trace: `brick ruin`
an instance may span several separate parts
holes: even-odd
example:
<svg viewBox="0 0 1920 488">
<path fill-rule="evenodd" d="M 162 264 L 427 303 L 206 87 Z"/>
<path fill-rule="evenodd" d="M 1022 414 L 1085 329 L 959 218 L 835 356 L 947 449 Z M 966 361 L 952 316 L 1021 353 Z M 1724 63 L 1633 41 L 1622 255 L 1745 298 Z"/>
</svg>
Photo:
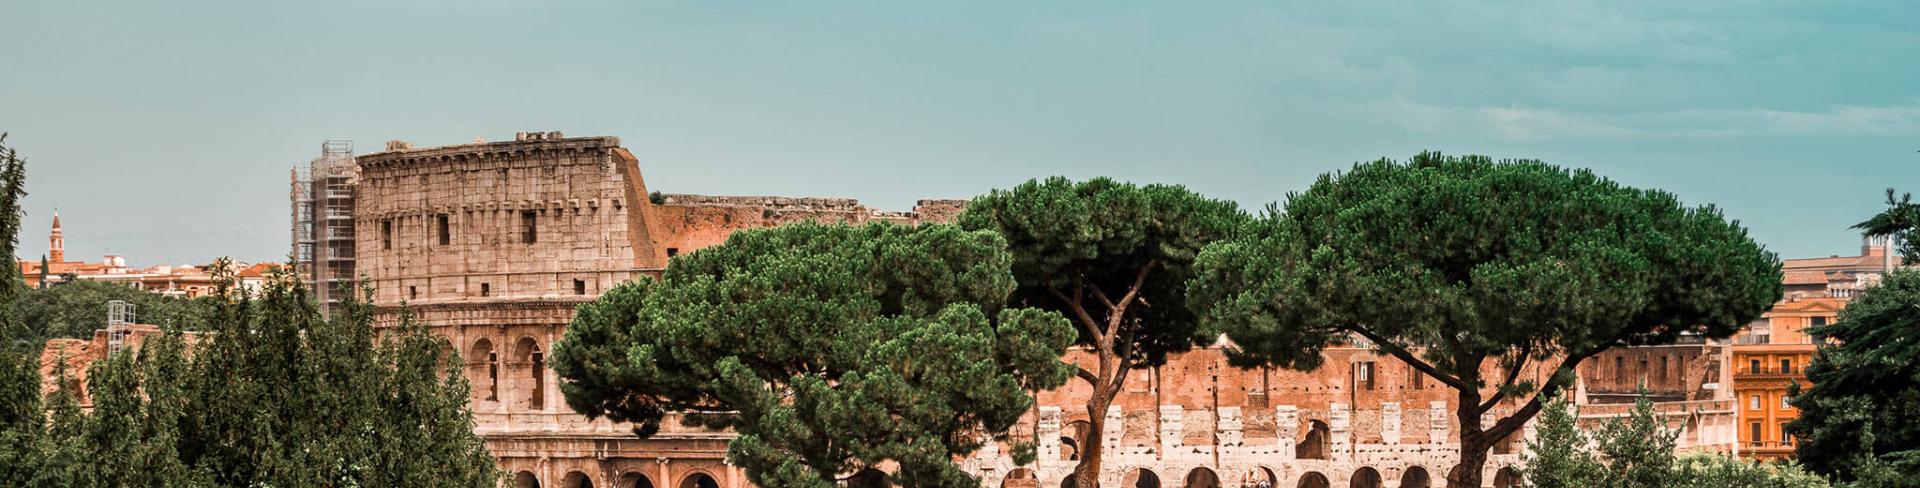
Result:
<svg viewBox="0 0 1920 488">
<path fill-rule="evenodd" d="M 880 212 L 851 199 L 711 196 L 654 193 L 645 184 L 636 158 L 613 137 L 566 138 L 556 133 L 522 133 L 515 140 L 417 149 L 396 141 L 385 151 L 356 157 L 360 173 L 354 215 L 358 268 L 377 289 L 378 324 L 396 325 L 403 305 L 461 356 L 474 388 L 472 403 L 479 431 L 516 487 L 739 488 L 749 486 L 744 473 L 724 460 L 729 434 L 684 428 L 669 419 L 655 437 L 638 440 L 625 426 L 589 420 L 566 407 L 544 354 L 563 334 L 575 307 L 623 281 L 662 270 L 672 255 L 722 243 L 731 232 L 802 220 L 922 222 L 951 220 L 965 204 L 957 200 L 923 200 L 910 212 Z M 1421 381 L 1406 364 L 1361 348 L 1330 348 L 1324 368 L 1313 372 L 1234 369 L 1216 346 L 1175 356 L 1165 366 L 1135 373 L 1110 412 L 1107 432 L 1085 432 L 1087 386 L 1076 381 L 1057 391 L 1040 392 L 1038 406 L 1017 429 L 1037 441 L 1039 460 L 1030 466 L 1013 466 L 1006 446 L 992 445 L 962 463 L 988 486 L 1058 486 L 1078 461 L 1074 447 L 1099 434 L 1111 449 L 1099 481 L 1107 487 L 1331 486 L 1440 486 L 1459 456 L 1452 424 L 1454 393 L 1431 379 Z M 1712 402 L 1717 393 L 1700 387 L 1708 376 L 1707 346 L 1695 346 L 1690 359 L 1670 359 L 1656 389 L 1677 394 L 1662 408 L 1691 413 L 1695 402 Z M 1501 487 L 1518 483 L 1511 469 L 1532 427 L 1495 450 L 1484 478 Z M 1674 424 L 1690 428 L 1691 446 L 1714 446 L 1719 433 L 1690 413 Z M 1601 399 L 1640 379 L 1582 370 L 1611 380 L 1576 392 Z M 1603 407 L 1582 417 L 1595 420 L 1619 413 Z M 1068 360 L 1091 361 L 1083 351 L 1074 351 Z M 1607 355 L 1587 365 L 1611 364 Z"/>
</svg>

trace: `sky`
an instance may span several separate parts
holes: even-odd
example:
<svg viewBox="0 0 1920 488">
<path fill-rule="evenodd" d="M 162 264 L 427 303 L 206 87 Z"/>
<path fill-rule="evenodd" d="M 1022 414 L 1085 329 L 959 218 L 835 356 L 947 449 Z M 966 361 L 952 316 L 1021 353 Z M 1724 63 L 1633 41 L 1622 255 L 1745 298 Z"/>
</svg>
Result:
<svg viewBox="0 0 1920 488">
<path fill-rule="evenodd" d="M 963 198 L 1049 174 L 1177 184 L 1257 210 L 1305 187 L 1318 175 L 1382 157 L 1403 159 L 1424 150 L 1546 160 L 1719 207 L 1783 258 L 1857 254 L 1860 237 L 1847 227 L 1884 207 L 1884 189 L 1920 190 L 1920 9 L 1904 1 L 1700 1 L 984 2 L 169 1 L 133 2 L 0 0 L 0 129 L 30 162 L 22 257 L 41 256 L 52 211 L 62 214 L 70 260 L 119 253 L 136 265 L 201 263 L 223 255 L 244 261 L 284 260 L 289 248 L 288 170 L 317 156 L 323 139 L 351 139 L 364 154 L 397 139 L 424 146 L 507 139 L 520 130 L 618 136 L 637 156 L 650 188 L 669 193 L 854 197 L 882 210 L 907 210 L 920 198 Z"/>
</svg>

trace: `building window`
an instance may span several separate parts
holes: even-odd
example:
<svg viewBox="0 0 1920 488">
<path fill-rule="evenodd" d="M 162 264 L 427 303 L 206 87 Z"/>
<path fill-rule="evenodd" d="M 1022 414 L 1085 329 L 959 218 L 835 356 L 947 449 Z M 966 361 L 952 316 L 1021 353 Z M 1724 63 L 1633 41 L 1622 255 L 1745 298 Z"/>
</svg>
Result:
<svg viewBox="0 0 1920 488">
<path fill-rule="evenodd" d="M 1780 361 L 1780 372 L 1783 374 L 1789 374 L 1793 373 L 1793 360 L 1790 358 L 1782 358 Z"/>
<path fill-rule="evenodd" d="M 380 226 L 380 233 L 383 251 L 392 249 L 392 234 L 393 227 L 391 219 L 386 219 L 381 221 Z"/>
<path fill-rule="evenodd" d="M 666 254 L 669 258 L 679 255 L 679 249 L 670 247 L 666 249 Z"/>
<path fill-rule="evenodd" d="M 498 401 L 499 379 L 499 364 L 498 355 L 496 351 L 489 350 L 487 357 L 488 366 L 489 389 L 485 400 L 492 401 Z"/>
<path fill-rule="evenodd" d="M 1822 316 L 1812 317 L 1811 325 L 1816 327 L 1821 326 L 1827 325 L 1829 320 L 1828 317 Z"/>
<path fill-rule="evenodd" d="M 532 210 L 523 210 L 521 213 L 521 240 L 523 244 L 533 244 L 537 242 L 537 212 Z"/>
<path fill-rule="evenodd" d="M 1660 368 L 1656 374 L 1657 379 L 1662 382 L 1666 381 L 1669 373 L 1670 365 L 1670 356 L 1662 356 L 1660 359 Z"/>
<path fill-rule="evenodd" d="M 1784 445 L 1788 445 L 1792 443 L 1791 435 L 1788 430 L 1788 423 L 1782 423 L 1779 425 L 1780 429 L 1780 442 Z"/>
<path fill-rule="evenodd" d="M 480 283 L 480 296 L 485 297 L 490 296 L 490 283 Z"/>
<path fill-rule="evenodd" d="M 1424 386 L 1424 374 L 1410 364 L 1408 368 L 1408 375 L 1411 388 L 1415 390 L 1421 390 Z"/>
<path fill-rule="evenodd" d="M 1761 361 L 1760 359 L 1750 359 L 1750 373 L 1758 374 L 1762 372 Z"/>
<path fill-rule="evenodd" d="M 1762 426 L 1761 422 L 1756 421 L 1754 422 L 1750 422 L 1750 429 L 1749 442 L 1755 445 L 1759 445 L 1763 440 Z"/>
<path fill-rule="evenodd" d="M 1761 395 L 1751 395 L 1750 397 L 1749 408 L 1752 410 L 1759 410 L 1761 407 Z"/>
<path fill-rule="evenodd" d="M 1791 396 L 1786 395 L 1782 394 L 1780 398 L 1780 402 L 1781 404 L 1780 408 L 1784 410 L 1793 408 L 1791 404 Z"/>
<path fill-rule="evenodd" d="M 410 300 L 414 300 L 418 298 L 417 286 L 408 286 L 408 295 Z"/>
<path fill-rule="evenodd" d="M 449 216 L 445 214 L 441 214 L 436 217 L 438 245 L 449 245 L 451 241 Z"/>
<path fill-rule="evenodd" d="M 1357 389 L 1373 390 L 1375 388 L 1374 377 L 1374 362 L 1359 362 L 1354 365 L 1355 371 L 1355 380 Z"/>
<path fill-rule="evenodd" d="M 1616 382 L 1625 382 L 1627 379 L 1627 372 L 1624 365 L 1624 358 L 1620 357 L 1614 357 L 1614 374 Z"/>
<path fill-rule="evenodd" d="M 587 294 L 587 288 L 585 280 L 576 279 L 572 281 L 576 295 L 583 295 Z"/>
</svg>

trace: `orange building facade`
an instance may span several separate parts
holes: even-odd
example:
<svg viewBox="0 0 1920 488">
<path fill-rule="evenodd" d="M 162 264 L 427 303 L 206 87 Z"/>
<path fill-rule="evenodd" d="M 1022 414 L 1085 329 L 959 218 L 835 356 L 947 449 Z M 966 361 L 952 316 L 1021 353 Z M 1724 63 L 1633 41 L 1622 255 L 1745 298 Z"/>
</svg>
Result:
<svg viewBox="0 0 1920 488">
<path fill-rule="evenodd" d="M 1767 460 L 1789 459 L 1794 456 L 1795 442 L 1784 428 L 1800 414 L 1789 402 L 1791 385 L 1811 386 L 1803 372 L 1815 353 L 1815 339 L 1807 329 L 1832 323 L 1851 299 L 1867 288 L 1876 285 L 1885 271 L 1900 264 L 1899 257 L 1887 255 L 1885 241 L 1868 240 L 1859 256 L 1831 256 L 1826 258 L 1790 259 L 1783 262 L 1785 296 L 1766 313 L 1735 336 L 1730 350 L 1734 397 L 1737 401 L 1739 453 L 1746 457 Z"/>
</svg>

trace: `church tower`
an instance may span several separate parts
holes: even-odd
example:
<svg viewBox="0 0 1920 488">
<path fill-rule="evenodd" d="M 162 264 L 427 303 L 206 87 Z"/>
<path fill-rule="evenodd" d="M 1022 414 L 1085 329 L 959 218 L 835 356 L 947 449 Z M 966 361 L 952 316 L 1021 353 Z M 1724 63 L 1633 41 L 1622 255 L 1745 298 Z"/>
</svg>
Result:
<svg viewBox="0 0 1920 488">
<path fill-rule="evenodd" d="M 64 239 L 59 216 L 56 209 L 53 218 L 51 232 L 49 238 L 50 242 L 49 259 L 52 262 L 64 262 Z"/>
</svg>

